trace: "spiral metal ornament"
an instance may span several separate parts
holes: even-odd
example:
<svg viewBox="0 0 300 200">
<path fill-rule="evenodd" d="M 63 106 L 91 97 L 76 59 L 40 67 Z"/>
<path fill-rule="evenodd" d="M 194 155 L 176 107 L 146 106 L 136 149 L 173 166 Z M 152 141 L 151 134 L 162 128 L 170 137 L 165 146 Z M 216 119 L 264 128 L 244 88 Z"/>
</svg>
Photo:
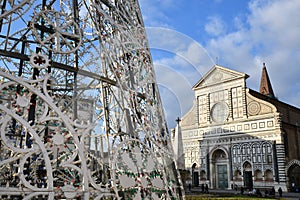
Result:
<svg viewBox="0 0 300 200">
<path fill-rule="evenodd" d="M 35 0 L 14 1 L 2 0 L 0 16 L 0 178 L 0 199 L 87 199 L 184 199 L 184 193 L 175 162 L 156 82 L 143 22 L 137 0 Z"/>
</svg>

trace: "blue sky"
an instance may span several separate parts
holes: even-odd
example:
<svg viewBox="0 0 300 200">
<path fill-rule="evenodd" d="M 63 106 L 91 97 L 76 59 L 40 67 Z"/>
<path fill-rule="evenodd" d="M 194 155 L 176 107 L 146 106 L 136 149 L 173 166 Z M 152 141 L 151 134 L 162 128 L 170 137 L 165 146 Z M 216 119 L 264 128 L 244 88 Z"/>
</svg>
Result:
<svg viewBox="0 0 300 200">
<path fill-rule="evenodd" d="M 222 66 L 248 74 L 247 85 L 250 89 L 258 90 L 263 62 L 265 62 L 276 97 L 282 101 L 300 107 L 300 11 L 300 0 L 174 0 L 139 0 L 151 50 L 154 65 L 169 128 L 174 128 L 176 117 L 181 117 L 189 110 L 192 105 L 194 94 L 191 87 L 216 63 Z"/>
</svg>

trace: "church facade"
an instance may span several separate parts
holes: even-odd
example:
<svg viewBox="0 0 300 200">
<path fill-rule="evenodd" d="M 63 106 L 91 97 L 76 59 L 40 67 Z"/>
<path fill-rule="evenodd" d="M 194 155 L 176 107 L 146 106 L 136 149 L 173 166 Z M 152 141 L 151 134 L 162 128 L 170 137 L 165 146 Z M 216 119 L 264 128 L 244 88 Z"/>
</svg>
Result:
<svg viewBox="0 0 300 200">
<path fill-rule="evenodd" d="M 280 101 L 275 98 L 265 65 L 263 67 L 260 89 L 260 93 L 246 87 L 246 79 L 250 76 L 246 74 L 215 65 L 205 76 L 194 85 L 195 98 L 192 109 L 181 118 L 180 126 L 182 138 L 184 165 L 191 173 L 193 185 L 208 184 L 210 188 L 227 189 L 235 187 L 254 188 L 270 188 L 274 186 L 276 190 L 280 187 L 285 191 L 295 191 L 300 184 L 300 109 Z"/>
</svg>

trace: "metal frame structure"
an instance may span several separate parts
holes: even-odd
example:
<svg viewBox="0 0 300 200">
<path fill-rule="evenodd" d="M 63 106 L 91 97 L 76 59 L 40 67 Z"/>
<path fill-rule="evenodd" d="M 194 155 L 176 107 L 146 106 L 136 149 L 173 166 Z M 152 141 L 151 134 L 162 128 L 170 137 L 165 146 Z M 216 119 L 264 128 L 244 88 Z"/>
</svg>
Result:
<svg viewBox="0 0 300 200">
<path fill-rule="evenodd" d="M 0 199 L 177 199 L 184 199 L 183 189 L 174 159 L 173 153 L 156 82 L 142 18 L 137 0 L 0 0 L 0 7 L 0 159 Z"/>
</svg>

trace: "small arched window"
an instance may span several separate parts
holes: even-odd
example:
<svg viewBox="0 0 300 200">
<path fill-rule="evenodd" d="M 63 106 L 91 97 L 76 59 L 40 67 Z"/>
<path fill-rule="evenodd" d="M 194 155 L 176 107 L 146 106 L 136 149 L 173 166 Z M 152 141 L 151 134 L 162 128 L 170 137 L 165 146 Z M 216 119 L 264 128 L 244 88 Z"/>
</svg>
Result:
<svg viewBox="0 0 300 200">
<path fill-rule="evenodd" d="M 254 173 L 254 180 L 257 181 L 262 181 L 263 179 L 263 175 L 261 170 L 256 170 Z"/>
<path fill-rule="evenodd" d="M 241 171 L 239 170 L 235 170 L 234 175 L 234 181 L 241 181 L 242 179 Z"/>
<path fill-rule="evenodd" d="M 272 182 L 274 177 L 272 171 L 268 169 L 268 170 L 265 171 L 265 181 L 269 181 Z"/>
<path fill-rule="evenodd" d="M 200 173 L 200 180 L 206 180 L 206 172 L 203 170 L 201 170 Z"/>
</svg>

